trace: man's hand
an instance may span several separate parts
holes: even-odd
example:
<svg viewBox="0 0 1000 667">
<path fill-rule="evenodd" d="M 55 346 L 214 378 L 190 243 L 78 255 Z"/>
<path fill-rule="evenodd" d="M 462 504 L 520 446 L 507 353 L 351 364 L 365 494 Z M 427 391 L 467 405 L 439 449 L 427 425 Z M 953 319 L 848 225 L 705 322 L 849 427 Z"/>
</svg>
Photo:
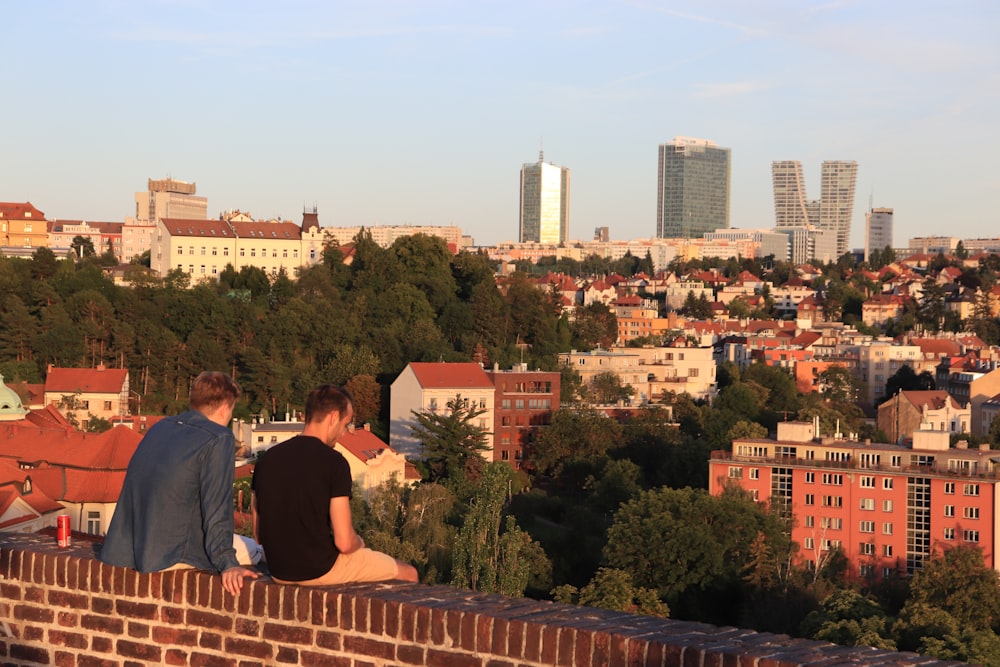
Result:
<svg viewBox="0 0 1000 667">
<path fill-rule="evenodd" d="M 257 572 L 240 566 L 230 568 L 222 572 L 222 581 L 224 589 L 234 596 L 238 596 L 242 588 L 245 578 L 249 578 L 256 579 L 261 575 Z"/>
</svg>

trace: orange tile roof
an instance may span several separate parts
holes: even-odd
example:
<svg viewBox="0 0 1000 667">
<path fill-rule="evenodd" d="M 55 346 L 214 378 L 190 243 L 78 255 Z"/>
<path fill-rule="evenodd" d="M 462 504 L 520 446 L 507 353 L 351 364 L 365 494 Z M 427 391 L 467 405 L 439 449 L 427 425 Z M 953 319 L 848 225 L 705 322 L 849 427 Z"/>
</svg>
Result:
<svg viewBox="0 0 1000 667">
<path fill-rule="evenodd" d="M 70 429 L 59 429 L 35 426 L 26 420 L 19 422 L 8 422 L 0 425 L 0 457 L 37 465 L 42 463 L 100 470 L 125 470 L 142 436 L 126 427 L 116 427 L 103 433 L 86 433 Z"/>
<path fill-rule="evenodd" d="M 492 388 L 492 384 L 481 366 L 474 362 L 458 363 L 434 362 L 411 362 L 409 365 L 421 387 L 426 389 L 433 388 L 453 388 L 457 389 L 470 388 Z"/>
<path fill-rule="evenodd" d="M 238 222 L 234 221 L 229 223 L 235 232 L 237 237 L 243 239 L 293 240 L 300 240 L 302 229 L 297 224 L 290 222 Z"/>
<path fill-rule="evenodd" d="M 339 444 L 361 461 L 366 463 L 370 460 L 375 458 L 384 451 L 392 451 L 389 446 L 369 430 L 359 428 L 352 431 L 345 431 L 338 440 Z"/>
<path fill-rule="evenodd" d="M 938 410 L 949 404 L 954 409 L 961 409 L 961 407 L 955 399 L 945 390 L 904 390 L 900 393 L 916 408 L 921 409 L 923 405 L 927 405 L 929 409 Z"/>
<path fill-rule="evenodd" d="M 186 236 L 228 238 L 233 238 L 233 233 L 228 223 L 218 220 L 183 219 L 175 218 L 163 218 L 162 223 L 172 236 Z"/>
<path fill-rule="evenodd" d="M 49 369 L 46 377 L 45 386 L 45 392 L 62 392 L 73 393 L 78 391 L 86 393 L 100 393 L 117 394 L 121 393 L 129 372 L 124 369 L 98 368 L 53 368 Z"/>
</svg>

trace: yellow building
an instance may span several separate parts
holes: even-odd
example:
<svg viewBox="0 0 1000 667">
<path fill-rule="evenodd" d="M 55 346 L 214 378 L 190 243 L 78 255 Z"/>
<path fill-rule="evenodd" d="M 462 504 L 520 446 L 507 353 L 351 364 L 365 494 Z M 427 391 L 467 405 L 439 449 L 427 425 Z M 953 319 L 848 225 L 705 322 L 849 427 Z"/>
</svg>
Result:
<svg viewBox="0 0 1000 667">
<path fill-rule="evenodd" d="M 10 203 L 0 202 L 0 244 L 4 249 L 6 254 L 10 254 L 8 250 L 20 248 L 30 250 L 47 246 L 48 242 L 48 228 L 44 213 L 29 202 L 19 203 Z"/>
</svg>

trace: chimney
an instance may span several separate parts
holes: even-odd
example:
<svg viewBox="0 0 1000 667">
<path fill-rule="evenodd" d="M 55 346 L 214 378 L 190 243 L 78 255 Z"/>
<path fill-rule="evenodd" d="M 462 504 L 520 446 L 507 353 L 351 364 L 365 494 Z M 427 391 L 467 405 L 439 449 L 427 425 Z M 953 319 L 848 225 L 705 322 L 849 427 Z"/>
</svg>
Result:
<svg viewBox="0 0 1000 667">
<path fill-rule="evenodd" d="M 363 425 L 364 430 L 370 432 L 371 430 L 371 426 L 370 422 L 365 422 Z"/>
</svg>

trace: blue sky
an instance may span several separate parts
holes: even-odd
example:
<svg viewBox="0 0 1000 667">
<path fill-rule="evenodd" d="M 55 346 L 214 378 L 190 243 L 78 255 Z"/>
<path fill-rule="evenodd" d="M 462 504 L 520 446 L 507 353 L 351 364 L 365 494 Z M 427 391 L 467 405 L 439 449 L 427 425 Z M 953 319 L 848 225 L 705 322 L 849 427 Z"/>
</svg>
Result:
<svg viewBox="0 0 1000 667">
<path fill-rule="evenodd" d="M 195 181 L 212 214 L 237 207 L 256 216 L 300 220 L 303 206 L 317 205 L 322 225 L 458 224 L 480 244 L 517 239 L 519 165 L 536 161 L 542 145 L 546 160 L 572 169 L 570 237 L 588 240 L 597 226 L 609 226 L 613 240 L 654 235 L 657 146 L 679 135 L 707 138 L 732 149 L 731 227 L 772 227 L 771 160 L 797 159 L 803 163 L 809 197 L 818 197 L 820 164 L 827 159 L 854 159 L 860 164 L 851 245 L 861 247 L 867 202 L 896 209 L 896 246 L 918 235 L 947 234 L 970 238 L 1000 234 L 1000 5 L 991 0 L 798 2 L 770 0 L 580 2 L 209 2 L 197 0 L 79 2 L 71 1 L 3 3 L 4 51 L 0 80 L 7 97 L 0 111 L 0 201 L 31 201 L 51 218 L 117 221 L 134 214 L 134 192 L 145 189 L 147 177 Z"/>
</svg>

